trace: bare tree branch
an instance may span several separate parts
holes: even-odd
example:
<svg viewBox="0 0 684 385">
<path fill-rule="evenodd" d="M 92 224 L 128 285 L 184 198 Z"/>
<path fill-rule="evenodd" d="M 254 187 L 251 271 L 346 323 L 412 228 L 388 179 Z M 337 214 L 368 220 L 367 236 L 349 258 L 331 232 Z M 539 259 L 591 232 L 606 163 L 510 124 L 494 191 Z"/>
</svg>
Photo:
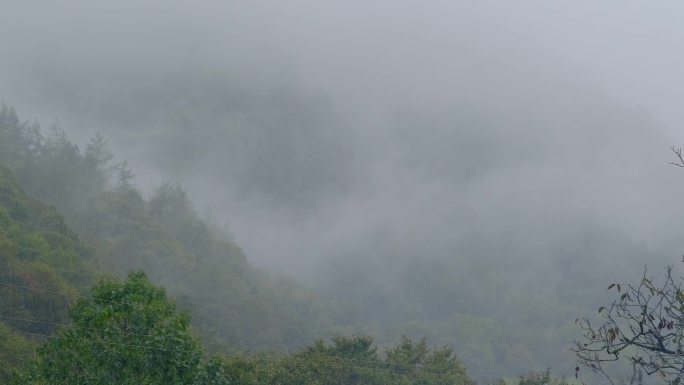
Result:
<svg viewBox="0 0 684 385">
<path fill-rule="evenodd" d="M 588 319 L 584 318 L 576 321 L 583 332 L 582 338 L 574 343 L 573 349 L 580 364 L 610 379 L 605 364 L 626 358 L 632 365 L 634 378 L 641 369 L 648 375 L 656 374 L 667 380 L 675 380 L 684 375 L 684 293 L 681 286 L 681 279 L 675 281 L 672 276 L 672 266 L 668 266 L 664 279 L 660 284 L 655 284 L 653 279 L 648 277 L 646 268 L 639 284 L 611 284 L 608 289 L 616 289 L 618 297 L 609 306 L 599 308 L 600 323 L 598 327 L 593 326 Z M 682 158 L 681 150 L 676 150 L 677 157 Z"/>
<path fill-rule="evenodd" d="M 680 167 L 684 167 L 684 158 L 682 154 L 682 148 L 676 148 L 673 146 L 669 149 L 675 154 L 676 158 L 677 158 L 675 162 L 669 162 L 669 164 Z"/>
</svg>

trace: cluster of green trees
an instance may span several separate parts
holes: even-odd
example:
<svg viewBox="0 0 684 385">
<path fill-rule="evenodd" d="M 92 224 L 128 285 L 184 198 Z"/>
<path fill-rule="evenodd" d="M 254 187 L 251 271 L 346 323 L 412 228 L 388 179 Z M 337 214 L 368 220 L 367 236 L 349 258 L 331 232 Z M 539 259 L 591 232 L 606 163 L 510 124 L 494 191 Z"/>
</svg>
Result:
<svg viewBox="0 0 684 385">
<path fill-rule="evenodd" d="M 91 296 L 77 300 L 69 310 L 69 323 L 61 326 L 40 348 L 23 370 L 13 370 L 11 381 L 16 384 L 52 385 L 59 384 L 115 384 L 128 385 L 151 384 L 179 385 L 278 384 L 369 384 L 431 384 L 469 385 L 473 383 L 450 348 L 430 349 L 424 342 L 416 343 L 406 338 L 381 355 L 369 337 L 335 337 L 330 345 L 321 341 L 292 354 L 268 355 L 209 356 L 189 328 L 189 314 L 177 311 L 176 304 L 168 298 L 164 290 L 151 284 L 145 275 L 140 272 L 130 274 L 125 281 L 103 280 L 94 287 Z"/>
<path fill-rule="evenodd" d="M 335 385 L 390 385 L 475 385 L 451 348 L 431 349 L 424 341 L 415 342 L 404 336 L 398 343 L 380 353 L 368 336 L 349 337 L 335 336 L 328 345 L 322 340 L 290 354 L 232 355 L 209 355 L 191 331 L 188 312 L 179 312 L 174 301 L 167 296 L 165 290 L 151 284 L 143 272 L 129 274 L 124 281 L 104 279 L 95 285 L 90 296 L 78 299 L 69 310 L 69 322 L 61 325 L 20 369 L 14 369 L 6 379 L 16 385 L 103 384 L 227 385 L 231 384 L 260 385 L 318 384 Z M 566 381 L 552 379 L 548 371 L 543 373 L 530 373 L 519 378 L 518 385 L 567 385 Z"/>
</svg>

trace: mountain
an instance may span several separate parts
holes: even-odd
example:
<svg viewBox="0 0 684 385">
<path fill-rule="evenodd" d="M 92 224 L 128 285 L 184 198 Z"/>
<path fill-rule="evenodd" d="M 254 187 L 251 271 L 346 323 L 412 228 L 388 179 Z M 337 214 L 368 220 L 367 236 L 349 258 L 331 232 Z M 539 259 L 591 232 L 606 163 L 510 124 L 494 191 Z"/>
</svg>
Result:
<svg viewBox="0 0 684 385">
<path fill-rule="evenodd" d="M 193 313 L 193 326 L 212 349 L 227 351 L 293 349 L 304 345 L 330 331 L 330 324 L 315 296 L 294 282 L 268 274 L 250 265 L 242 251 L 226 233 L 199 217 L 180 186 L 163 183 L 147 198 L 135 186 L 134 172 L 125 163 L 111 164 L 112 154 L 103 138 L 98 135 L 81 151 L 59 127 L 53 127 L 45 134 L 37 124 L 22 122 L 11 107 L 3 106 L 0 112 L 0 162 L 3 166 L 3 197 L 0 203 L 4 220 L 2 225 L 8 241 L 0 244 L 12 252 L 4 253 L 7 281 L 69 293 L 65 298 L 51 303 L 49 309 L 36 304 L 36 313 L 31 313 L 17 305 L 3 305 L 3 311 L 26 318 L 54 322 L 63 321 L 69 301 L 101 275 L 123 277 L 129 271 L 144 270 L 155 284 L 165 286 L 183 308 Z M 49 333 L 51 328 L 44 326 L 39 331 Z"/>
</svg>

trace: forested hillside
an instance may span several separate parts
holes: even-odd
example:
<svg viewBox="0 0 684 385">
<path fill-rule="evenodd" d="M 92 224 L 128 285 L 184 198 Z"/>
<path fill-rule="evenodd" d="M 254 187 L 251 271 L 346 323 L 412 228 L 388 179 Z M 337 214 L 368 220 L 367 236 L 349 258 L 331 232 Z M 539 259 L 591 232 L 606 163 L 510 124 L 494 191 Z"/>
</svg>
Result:
<svg viewBox="0 0 684 385">
<path fill-rule="evenodd" d="M 315 337 L 332 330 L 313 295 L 289 281 L 276 279 L 251 267 L 238 247 L 197 216 L 181 187 L 163 183 L 147 200 L 135 187 L 133 173 L 125 163 L 109 166 L 112 157 L 103 138 L 96 136 L 82 153 L 58 127 L 44 134 L 37 125 L 20 121 L 13 109 L 3 105 L 0 116 L 0 280 L 0 382 L 18 384 L 92 383 L 209 384 L 353 384 L 473 384 L 452 348 L 431 349 L 424 341 L 416 343 L 405 337 L 398 343 L 378 348 L 370 337 L 334 337 L 330 345 Z M 164 289 L 152 286 L 144 272 L 130 273 L 125 281 L 117 280 L 131 270 L 146 270 L 156 284 L 164 284 L 178 299 L 168 298 Z M 235 354 L 251 348 L 274 353 Z M 68 214 L 62 218 L 56 207 Z"/>
<path fill-rule="evenodd" d="M 583 272 L 581 267 L 595 262 L 593 249 L 634 256 L 645 252 L 607 234 L 599 237 L 601 229 L 590 228 L 579 242 L 555 245 L 573 279 L 534 275 L 538 269 L 532 266 L 526 274 L 534 285 L 512 289 L 525 269 L 512 263 L 521 256 L 511 254 L 512 262 L 493 264 L 490 256 L 506 252 L 506 239 L 491 240 L 488 255 L 464 243 L 462 253 L 480 258 L 468 271 L 462 271 L 447 258 L 392 264 L 407 257 L 406 250 L 389 251 L 376 257 L 377 264 L 360 269 L 363 252 L 339 260 L 320 272 L 328 284 L 316 286 L 317 295 L 287 279 L 275 277 L 251 266 L 240 248 L 230 240 L 228 234 L 199 217 L 181 186 L 164 182 L 145 197 L 136 186 L 135 174 L 125 161 L 117 162 L 103 137 L 97 134 L 82 151 L 58 126 L 44 132 L 37 124 L 22 121 L 12 108 L 4 106 L 0 112 L 0 207 L 3 273 L 2 304 L 0 331 L 8 348 L 1 350 L 17 364 L 25 362 L 37 341 L 31 334 L 47 335 L 67 319 L 67 306 L 102 276 L 123 278 L 129 271 L 144 271 L 155 285 L 163 285 L 176 299 L 179 307 L 192 313 L 192 326 L 209 351 L 231 353 L 247 351 L 290 351 L 337 332 L 366 333 L 377 337 L 381 347 L 390 347 L 402 334 L 418 339 L 427 337 L 431 344 L 457 347 L 457 355 L 478 379 L 491 379 L 549 366 L 564 372 L 573 367 L 573 358 L 567 347 L 574 334 L 573 320 L 590 298 L 605 267 Z M 539 284 L 557 279 L 543 294 L 534 290 Z M 484 288 L 473 276 L 495 283 Z M 625 243 L 621 251 L 614 250 L 619 243 Z"/>
<path fill-rule="evenodd" d="M 35 345 L 33 338 L 51 334 L 57 325 L 66 321 L 68 305 L 93 283 L 95 275 L 93 253 L 79 241 L 75 233 L 71 231 L 55 209 L 28 197 L 18 185 L 12 173 L 5 166 L 0 166 L 0 335 L 0 360 L 9 364 L 0 366 L 0 383 L 7 379 L 10 370 L 27 359 Z M 0 141 L 5 146 L 7 141 Z"/>
<path fill-rule="evenodd" d="M 446 253 L 434 258 L 418 254 L 421 259 L 405 262 L 412 256 L 405 250 L 392 250 L 376 256 L 373 264 L 360 268 L 362 255 L 349 255 L 326 267 L 320 274 L 331 278 L 315 288 L 323 301 L 335 304 L 330 313 L 335 325 L 373 334 L 381 342 L 390 342 L 398 336 L 408 335 L 414 338 L 426 338 L 433 344 L 454 346 L 469 369 L 479 378 L 493 378 L 532 369 L 541 370 L 550 366 L 554 372 L 572 375 L 576 358 L 567 346 L 577 333 L 575 322 L 577 315 L 596 310 L 604 298 L 607 277 L 638 277 L 639 260 L 648 258 L 655 263 L 662 258 L 648 249 L 602 227 L 587 224 L 583 231 L 535 248 L 522 249 L 507 238 L 478 239 L 474 237 L 462 240 L 462 247 L 454 249 L 452 258 Z M 539 255 L 547 255 L 561 270 L 555 271 L 542 262 L 529 260 Z M 613 263 L 607 256 L 619 257 L 620 263 Z M 483 250 L 479 243 L 487 244 Z"/>
<path fill-rule="evenodd" d="M 238 246 L 228 240 L 227 236 L 198 217 L 184 192 L 178 185 L 162 184 L 147 199 L 136 189 L 134 173 L 124 162 L 112 164 L 112 156 L 103 137 L 95 136 L 83 151 L 70 141 L 58 126 L 44 133 L 37 125 L 21 121 L 12 108 L 4 106 L 0 112 L 0 164 L 4 165 L 2 170 L 3 194 L 2 199 L 3 230 L 8 234 L 2 246 L 11 253 L 3 253 L 10 277 L 25 271 L 21 283 L 31 282 L 37 286 L 74 293 L 90 284 L 95 273 L 121 277 L 133 270 L 146 270 L 153 282 L 164 286 L 179 299 L 180 306 L 192 312 L 194 326 L 205 339 L 212 341 L 212 347 L 236 351 L 248 349 L 291 349 L 308 343 L 330 331 L 330 326 L 313 295 L 292 282 L 271 276 L 252 267 Z M 49 317 L 25 317 L 60 321 L 64 317 L 67 300 L 50 305 L 58 310 Z M 28 198 L 27 194 L 53 206 L 47 206 Z M 55 208 L 65 216 L 62 220 Z"/>
</svg>

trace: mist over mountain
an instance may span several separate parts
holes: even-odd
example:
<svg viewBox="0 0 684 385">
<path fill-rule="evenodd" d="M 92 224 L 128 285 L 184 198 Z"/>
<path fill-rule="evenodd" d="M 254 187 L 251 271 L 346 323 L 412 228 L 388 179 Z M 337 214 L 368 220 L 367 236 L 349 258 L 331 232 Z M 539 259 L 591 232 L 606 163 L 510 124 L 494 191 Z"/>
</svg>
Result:
<svg viewBox="0 0 684 385">
<path fill-rule="evenodd" d="M 200 214 L 225 227 L 255 265 L 293 277 L 318 294 L 335 324 L 343 330 L 372 332 L 383 342 L 404 334 L 461 347 L 466 365 L 495 366 L 511 371 L 528 366 L 572 368 L 572 356 L 561 346 L 578 314 L 595 308 L 607 280 L 640 275 L 643 266 L 673 263 L 684 249 L 680 235 L 684 222 L 677 210 L 684 177 L 670 162 L 669 147 L 684 142 L 679 125 L 684 94 L 680 88 L 684 56 L 679 53 L 684 33 L 675 17 L 683 6 L 673 2 L 647 6 L 634 3 L 580 1 L 566 4 L 490 1 L 375 2 L 371 3 L 295 1 L 270 4 L 231 2 L 161 2 L 102 4 L 70 0 L 67 6 L 28 3 L 8 6 L 0 18 L 0 32 L 23 37 L 6 43 L 0 71 L 0 98 L 17 107 L 21 116 L 57 123 L 82 146 L 97 131 L 109 139 L 119 161 L 125 158 L 136 172 L 135 184 L 148 194 L 164 182 L 181 183 Z M 538 328 L 539 336 L 521 330 Z"/>
</svg>

